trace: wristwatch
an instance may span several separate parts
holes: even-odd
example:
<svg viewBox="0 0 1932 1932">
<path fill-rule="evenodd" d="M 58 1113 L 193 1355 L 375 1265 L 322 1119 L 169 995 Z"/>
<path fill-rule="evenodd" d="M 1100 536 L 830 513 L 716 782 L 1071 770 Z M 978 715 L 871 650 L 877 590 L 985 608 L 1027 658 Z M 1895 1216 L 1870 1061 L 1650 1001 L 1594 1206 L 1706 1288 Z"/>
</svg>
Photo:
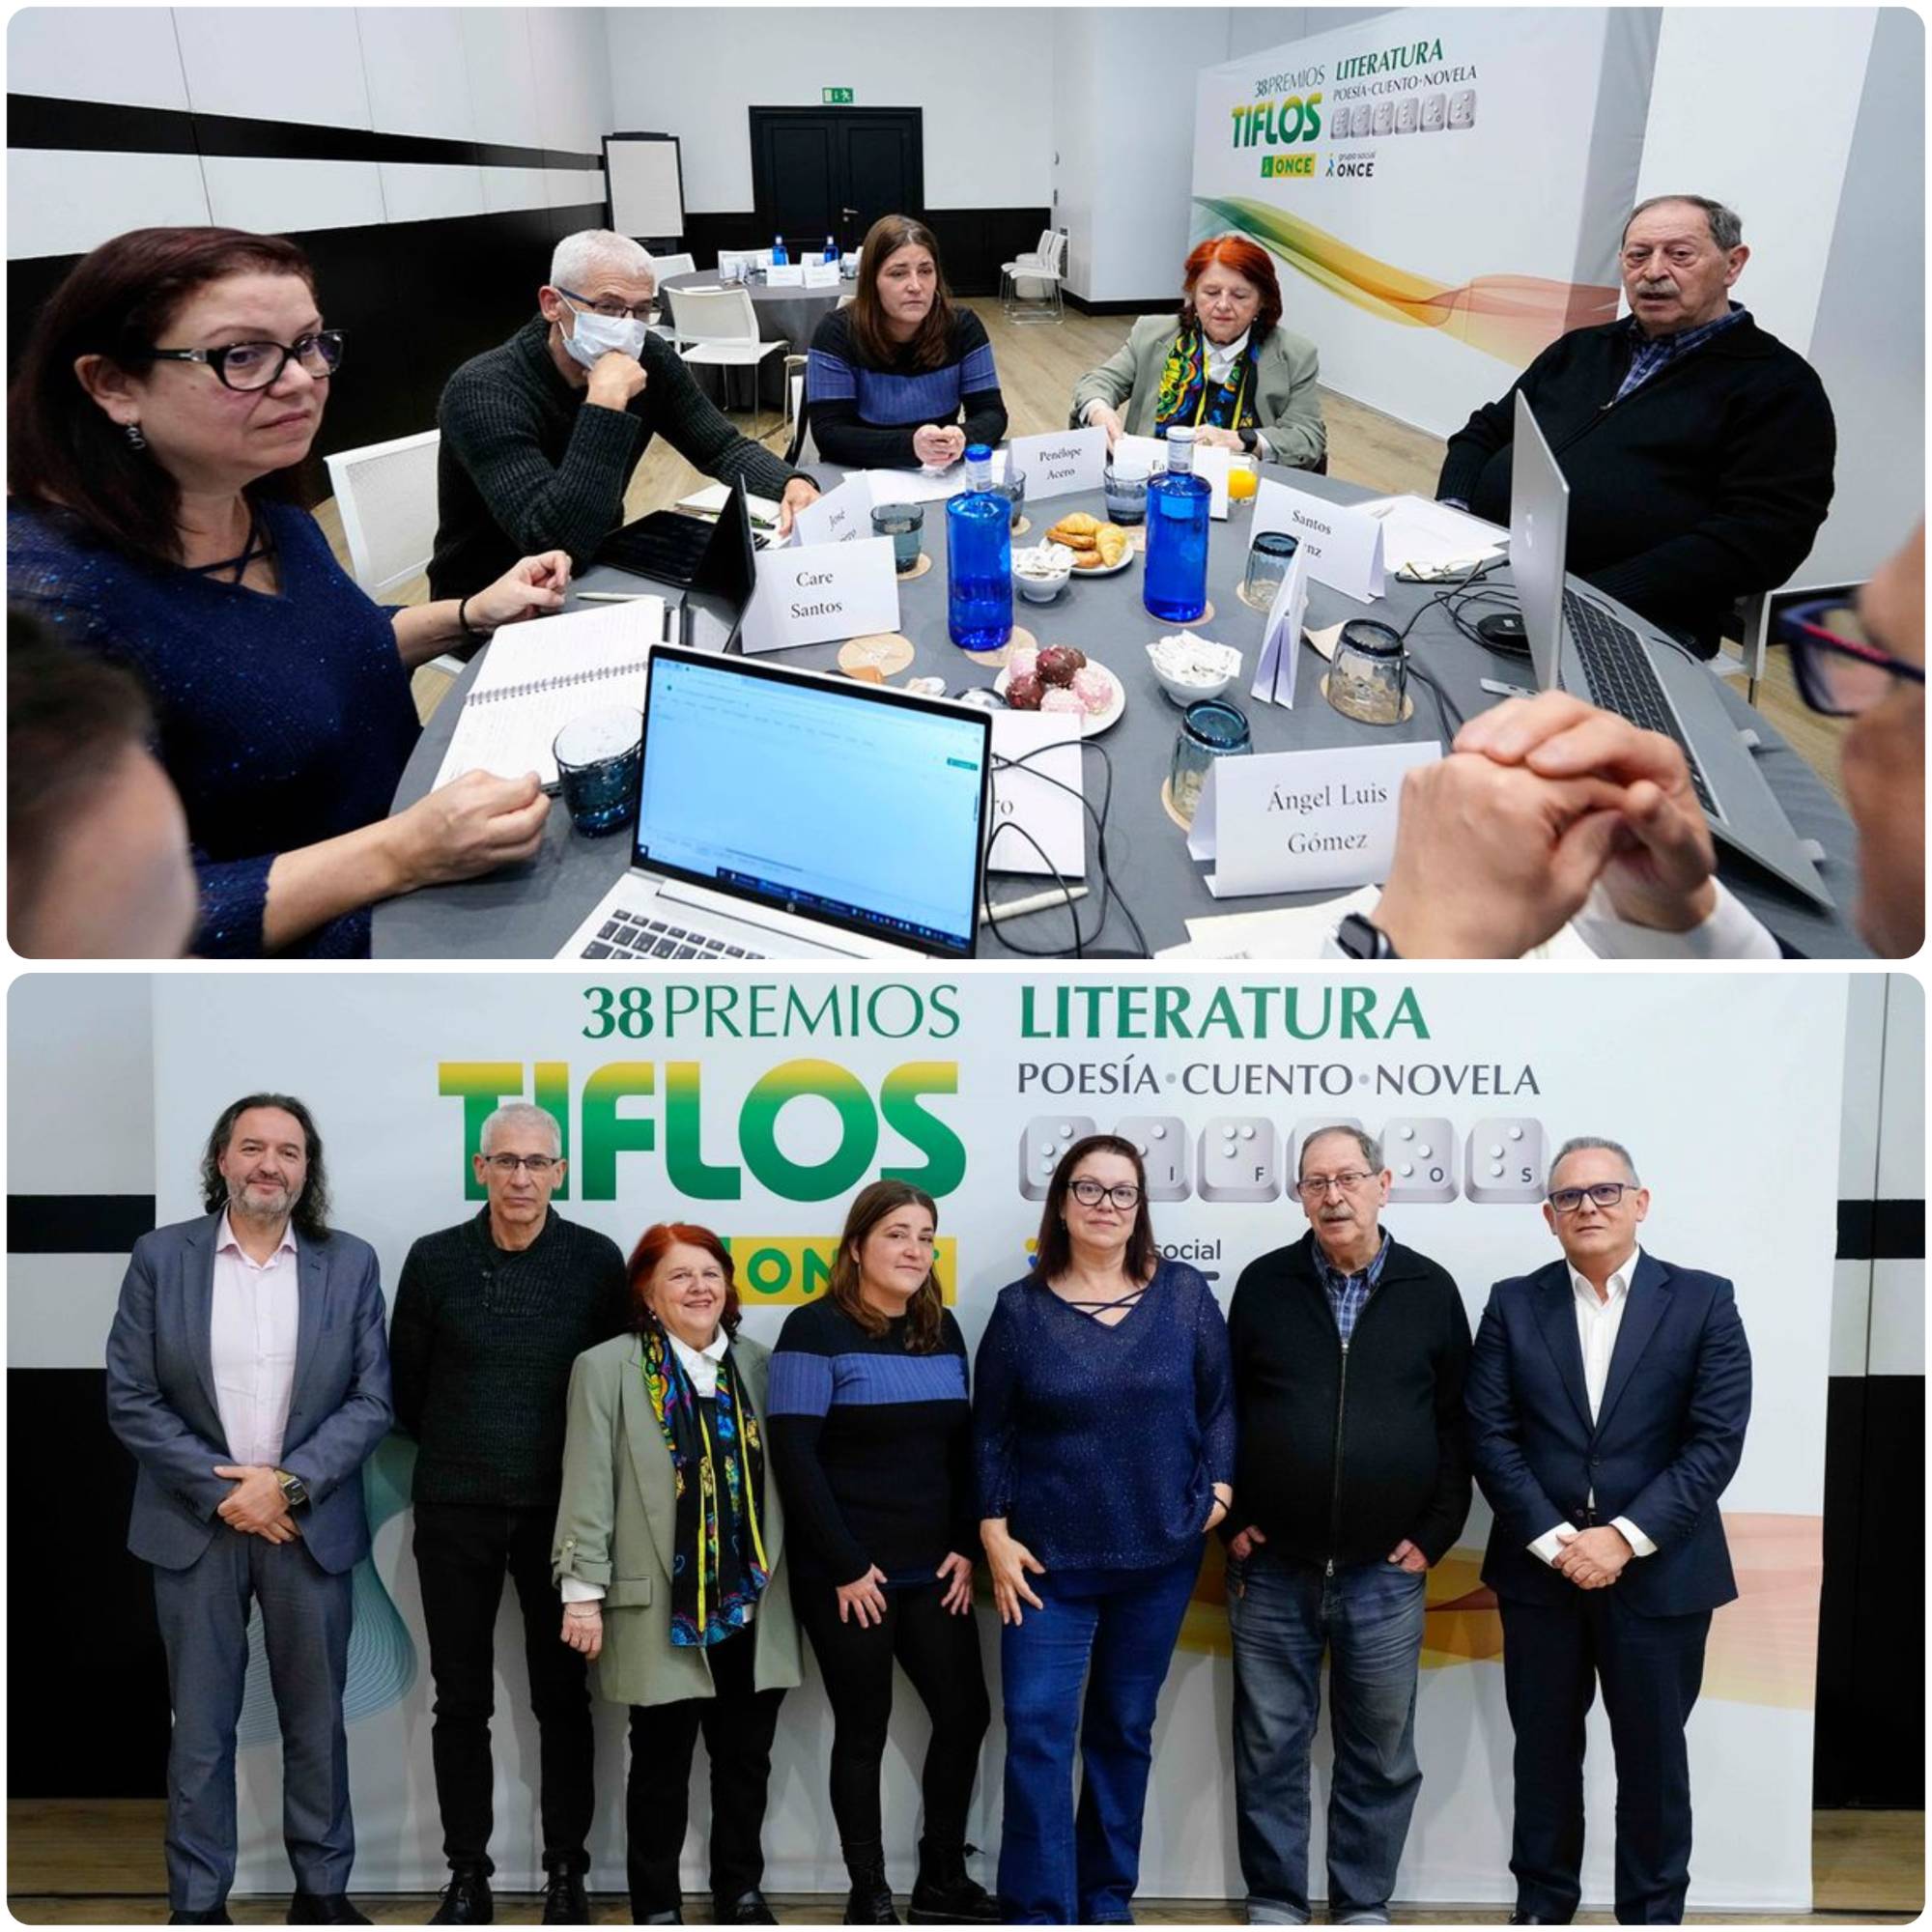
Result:
<svg viewBox="0 0 1932 1932">
<path fill-rule="evenodd" d="M 1243 450 L 1250 453 L 1256 449 L 1259 440 L 1257 431 L 1251 427 L 1238 430 L 1239 440 Z"/>
<path fill-rule="evenodd" d="M 1347 956 L 1364 960 L 1400 959 L 1401 955 L 1386 935 L 1360 913 L 1350 913 L 1342 920 L 1335 934 L 1336 944 Z"/>
<path fill-rule="evenodd" d="M 297 1474 L 277 1468 L 275 1475 L 285 1502 L 292 1510 L 307 1503 L 309 1498 L 305 1484 Z"/>
</svg>

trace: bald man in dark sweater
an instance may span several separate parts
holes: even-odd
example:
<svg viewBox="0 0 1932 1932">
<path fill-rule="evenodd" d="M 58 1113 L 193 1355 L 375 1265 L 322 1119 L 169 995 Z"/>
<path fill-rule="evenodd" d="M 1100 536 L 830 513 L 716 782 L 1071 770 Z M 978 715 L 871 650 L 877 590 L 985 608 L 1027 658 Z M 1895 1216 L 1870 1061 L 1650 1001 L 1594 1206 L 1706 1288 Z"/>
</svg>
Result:
<svg viewBox="0 0 1932 1932">
<path fill-rule="evenodd" d="M 592 1818 L 594 1738 L 582 1659 L 559 1641 L 560 1600 L 551 1576 L 551 1547 L 559 1497 L 568 1381 L 575 1357 L 630 1325 L 624 1259 L 610 1238 L 556 1215 L 549 1200 L 566 1172 L 555 1120 L 535 1105 L 511 1103 L 485 1121 L 473 1167 L 490 1199 L 477 1216 L 414 1242 L 398 1282 L 391 1343 L 397 1424 L 419 1443 L 414 1474 L 414 1543 L 435 1693 L 433 1761 L 451 1879 L 431 1923 L 491 1923 L 494 1634 L 505 1572 L 514 1580 L 523 1613 L 531 1700 L 540 1734 L 546 1923 L 586 1923 L 587 1834 Z"/>
</svg>

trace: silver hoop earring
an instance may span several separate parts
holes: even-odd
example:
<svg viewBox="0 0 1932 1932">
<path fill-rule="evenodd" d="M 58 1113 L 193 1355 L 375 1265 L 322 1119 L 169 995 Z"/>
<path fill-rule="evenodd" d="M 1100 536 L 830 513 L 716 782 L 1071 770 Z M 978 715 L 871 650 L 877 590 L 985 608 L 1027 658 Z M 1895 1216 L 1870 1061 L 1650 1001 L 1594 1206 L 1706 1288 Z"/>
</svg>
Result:
<svg viewBox="0 0 1932 1932">
<path fill-rule="evenodd" d="M 149 444 L 138 424 L 133 421 L 124 426 L 124 433 L 129 447 L 135 450 L 145 450 Z"/>
</svg>

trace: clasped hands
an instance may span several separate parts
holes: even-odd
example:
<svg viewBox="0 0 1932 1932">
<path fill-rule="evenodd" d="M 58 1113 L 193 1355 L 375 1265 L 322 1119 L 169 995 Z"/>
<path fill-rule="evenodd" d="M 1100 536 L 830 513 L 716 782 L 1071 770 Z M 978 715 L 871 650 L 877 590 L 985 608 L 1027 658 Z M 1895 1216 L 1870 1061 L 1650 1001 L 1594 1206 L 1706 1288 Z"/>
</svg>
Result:
<svg viewBox="0 0 1932 1932">
<path fill-rule="evenodd" d="M 1449 757 L 1408 772 L 1403 786 L 1395 857 L 1374 922 L 1405 957 L 1515 957 L 1547 940 L 1579 910 L 1600 881 L 1619 918 L 1634 923 L 1681 933 L 1702 923 L 1716 904 L 1715 851 L 1682 752 L 1674 742 L 1560 692 L 1501 703 L 1468 722 L 1458 733 Z"/>
<path fill-rule="evenodd" d="M 1630 1544 L 1614 1526 L 1603 1525 L 1581 1530 L 1563 1524 L 1555 1532 L 1564 1546 L 1550 1565 L 1581 1589 L 1599 1589 L 1612 1584 L 1634 1553 Z"/>
<path fill-rule="evenodd" d="M 240 1532 L 260 1535 L 276 1545 L 297 1539 L 300 1533 L 293 1520 L 273 1468 L 260 1465 L 213 1465 L 213 1474 L 232 1481 L 235 1487 L 217 1506 L 215 1514 L 232 1528 Z"/>
</svg>

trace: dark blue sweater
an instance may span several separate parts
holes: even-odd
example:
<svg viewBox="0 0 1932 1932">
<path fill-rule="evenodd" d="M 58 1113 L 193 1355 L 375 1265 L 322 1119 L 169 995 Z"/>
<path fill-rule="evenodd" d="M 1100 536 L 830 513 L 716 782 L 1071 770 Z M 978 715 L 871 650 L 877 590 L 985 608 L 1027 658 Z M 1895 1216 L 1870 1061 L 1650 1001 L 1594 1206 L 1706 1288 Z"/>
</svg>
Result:
<svg viewBox="0 0 1932 1932">
<path fill-rule="evenodd" d="M 152 695 L 159 724 L 158 754 L 184 802 L 201 888 L 201 922 L 192 950 L 204 955 L 259 956 L 270 869 L 277 854 L 355 830 L 384 817 L 420 729 L 390 618 L 338 567 L 314 518 L 292 504 L 270 502 L 261 506 L 279 567 L 281 593 L 271 596 L 178 568 L 145 566 L 92 541 L 72 519 L 14 503 L 8 507 L 9 601 L 31 608 L 69 641 L 115 657 L 139 674 Z M 369 951 L 369 913 L 365 908 L 324 926 L 295 950 L 311 956 L 355 956 Z"/>
<path fill-rule="evenodd" d="M 1217 1482 L 1232 1484 L 1236 1463 L 1231 1360 L 1224 1318 L 1203 1274 L 1184 1264 L 1163 1261 L 1139 1305 L 1112 1328 L 1065 1304 L 1035 1277 L 1019 1280 L 1001 1291 L 976 1357 L 974 1427 L 981 1516 L 1006 1518 L 1010 1533 L 1047 1567 L 1114 1570 L 1161 1568 L 1199 1548 Z"/>
</svg>

